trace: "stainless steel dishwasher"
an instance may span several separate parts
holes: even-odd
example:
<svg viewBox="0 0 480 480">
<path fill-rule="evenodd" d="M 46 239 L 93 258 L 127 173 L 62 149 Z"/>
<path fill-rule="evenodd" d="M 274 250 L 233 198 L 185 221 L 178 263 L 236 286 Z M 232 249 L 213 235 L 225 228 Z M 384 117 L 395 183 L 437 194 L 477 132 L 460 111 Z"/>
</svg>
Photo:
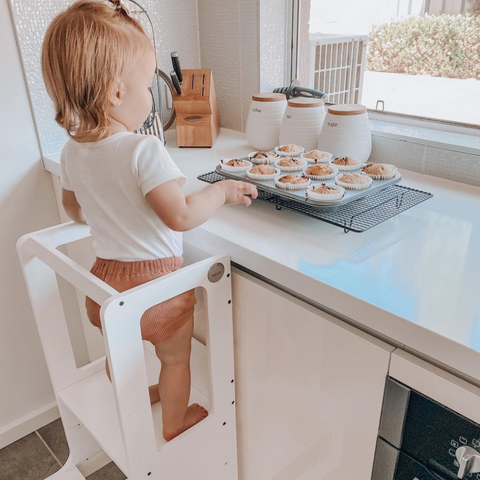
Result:
<svg viewBox="0 0 480 480">
<path fill-rule="evenodd" d="M 372 480 L 442 480 L 459 478 L 480 479 L 480 426 L 445 406 L 393 379 L 388 377 L 385 393 L 373 469 Z"/>
</svg>

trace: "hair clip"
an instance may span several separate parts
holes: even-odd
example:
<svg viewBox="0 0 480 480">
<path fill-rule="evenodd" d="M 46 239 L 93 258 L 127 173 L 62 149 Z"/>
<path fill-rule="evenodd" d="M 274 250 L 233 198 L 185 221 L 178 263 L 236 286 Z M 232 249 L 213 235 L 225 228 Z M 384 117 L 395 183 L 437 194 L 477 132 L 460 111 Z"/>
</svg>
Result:
<svg viewBox="0 0 480 480">
<path fill-rule="evenodd" d="M 119 7 L 127 13 L 127 15 L 131 16 L 131 11 L 130 9 L 128 0 L 119 0 Z"/>
<path fill-rule="evenodd" d="M 116 0 L 118 1 L 112 0 L 108 0 L 108 4 L 115 9 L 118 10 L 125 12 L 128 16 L 131 16 L 131 11 L 130 9 L 128 0 Z"/>
</svg>

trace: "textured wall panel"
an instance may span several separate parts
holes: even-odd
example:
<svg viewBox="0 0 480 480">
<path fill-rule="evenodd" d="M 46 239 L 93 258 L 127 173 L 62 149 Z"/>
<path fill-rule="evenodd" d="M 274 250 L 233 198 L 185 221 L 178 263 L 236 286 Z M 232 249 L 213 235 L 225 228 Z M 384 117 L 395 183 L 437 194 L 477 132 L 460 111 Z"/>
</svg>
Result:
<svg viewBox="0 0 480 480">
<path fill-rule="evenodd" d="M 419 144 L 411 143 L 373 135 L 372 139 L 373 145 L 370 161 L 378 163 L 391 163 L 400 168 L 404 168 L 410 170 L 421 173 L 423 169 L 425 146 Z"/>
<path fill-rule="evenodd" d="M 242 131 L 245 132 L 247 118 L 252 96 L 260 91 L 260 59 L 259 55 L 260 25 L 260 9 L 258 0 L 239 0 L 240 9 L 241 55 L 242 74 L 241 78 L 242 124 Z"/>
<path fill-rule="evenodd" d="M 198 0 L 201 62 L 203 68 L 213 68 L 219 104 L 222 126 L 240 131 L 245 131 L 246 120 L 252 95 L 261 91 L 270 91 L 275 87 L 284 86 L 286 22 L 286 0 Z"/>
<path fill-rule="evenodd" d="M 12 13 L 15 24 L 31 99 L 44 156 L 57 153 L 62 149 L 67 137 L 66 133 L 55 123 L 53 106 L 43 84 L 40 63 L 41 48 L 45 32 L 53 17 L 73 2 L 66 0 L 10 0 Z M 177 50 L 180 56 L 183 68 L 200 68 L 198 37 L 198 22 L 196 0 L 183 0 L 174 2 L 167 0 L 144 0 L 140 2 L 148 11 L 155 28 L 159 68 L 168 73 L 172 68 L 170 60 L 170 51 Z"/>
<path fill-rule="evenodd" d="M 428 146 L 403 140 L 398 140 L 373 134 L 373 147 L 370 161 L 379 163 L 384 162 L 392 163 L 401 168 L 425 174 L 473 185 L 480 186 L 480 155 L 476 155 Z"/>
<path fill-rule="evenodd" d="M 286 39 L 287 33 L 286 28 L 287 4 L 287 0 L 260 0 L 260 61 L 261 69 L 260 86 L 262 92 L 272 91 L 276 87 L 286 86 L 285 69 Z"/>
<path fill-rule="evenodd" d="M 480 156 L 470 154 L 451 151 L 427 146 L 426 149 L 423 173 L 429 175 L 435 176 L 473 185 L 480 186 Z"/>
<path fill-rule="evenodd" d="M 213 69 L 213 73 L 222 126 L 238 131 L 242 131 L 242 80 L 240 14 L 239 0 L 198 0 L 198 6 L 201 67 Z"/>
</svg>

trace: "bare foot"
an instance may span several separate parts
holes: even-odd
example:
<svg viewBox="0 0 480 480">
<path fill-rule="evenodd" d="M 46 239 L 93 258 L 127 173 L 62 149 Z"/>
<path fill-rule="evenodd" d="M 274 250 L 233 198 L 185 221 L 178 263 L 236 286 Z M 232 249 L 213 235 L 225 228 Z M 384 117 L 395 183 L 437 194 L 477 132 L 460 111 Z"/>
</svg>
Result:
<svg viewBox="0 0 480 480">
<path fill-rule="evenodd" d="M 198 404 L 194 403 L 188 407 L 185 415 L 183 427 L 175 432 L 167 432 L 164 428 L 163 435 L 165 440 L 169 441 L 199 422 L 208 416 L 208 411 Z"/>
<path fill-rule="evenodd" d="M 150 403 L 153 404 L 159 401 L 160 399 L 159 391 L 159 387 L 157 383 L 156 385 L 149 386 L 149 389 Z"/>
</svg>

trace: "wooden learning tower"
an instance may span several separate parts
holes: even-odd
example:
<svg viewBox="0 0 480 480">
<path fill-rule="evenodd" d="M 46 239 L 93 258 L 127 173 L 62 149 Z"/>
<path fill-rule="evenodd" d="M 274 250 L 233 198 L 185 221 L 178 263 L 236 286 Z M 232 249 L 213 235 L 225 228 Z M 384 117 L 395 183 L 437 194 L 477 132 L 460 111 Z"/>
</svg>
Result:
<svg viewBox="0 0 480 480">
<path fill-rule="evenodd" d="M 87 225 L 69 222 L 22 236 L 16 245 L 71 454 L 66 464 L 48 480 L 83 480 L 82 467 L 88 459 L 107 454 L 130 480 L 238 480 L 237 467 L 233 341 L 230 271 L 230 258 L 224 255 L 211 256 L 165 276 L 121 293 L 115 290 L 58 250 L 57 247 L 91 236 Z M 193 338 L 191 359 L 192 383 L 190 402 L 197 402 L 209 410 L 209 416 L 168 443 L 163 439 L 161 420 L 161 402 L 150 406 L 148 384 L 157 383 L 160 364 L 152 348 L 141 340 L 140 319 L 146 309 L 193 288 L 202 296 L 206 314 L 205 345 Z M 100 305 L 105 348 L 112 376 L 110 384 L 105 371 L 105 359 L 101 358 L 77 369 L 58 286 L 57 274 Z"/>
</svg>

